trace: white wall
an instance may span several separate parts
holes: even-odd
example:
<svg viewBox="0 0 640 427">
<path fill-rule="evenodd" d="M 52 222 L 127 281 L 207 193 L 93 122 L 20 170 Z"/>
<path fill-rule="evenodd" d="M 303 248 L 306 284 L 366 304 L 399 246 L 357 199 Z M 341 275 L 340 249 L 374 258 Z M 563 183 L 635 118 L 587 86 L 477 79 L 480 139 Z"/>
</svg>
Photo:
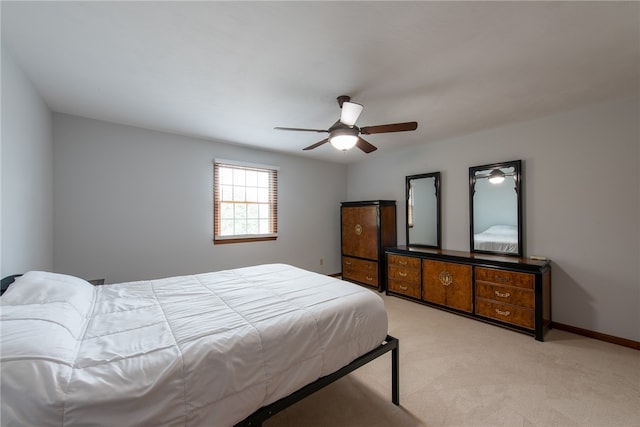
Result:
<svg viewBox="0 0 640 427">
<path fill-rule="evenodd" d="M 61 114 L 54 114 L 54 269 L 58 271 L 87 278 L 105 278 L 108 283 L 210 271 L 269 262 L 284 262 L 329 275 L 340 271 L 339 205 L 346 197 L 346 166 L 251 149 L 205 140 L 152 131 Z M 214 158 L 219 158 L 279 166 L 279 238 L 275 241 L 265 242 L 213 245 L 212 192 Z"/>
<path fill-rule="evenodd" d="M 5 46 L 2 45 L 2 93 L 1 97 L 2 109 L 1 151 L 0 242 L 0 273 L 1 277 L 24 272 L 33 269 L 50 270 L 52 266 L 53 228 L 52 222 L 53 208 L 52 133 L 51 112 Z"/>
<path fill-rule="evenodd" d="M 437 171 L 442 171 L 443 248 L 469 251 L 468 167 L 496 162 L 522 159 L 524 172 L 524 197 L 525 255 L 543 255 L 552 259 L 552 312 L 554 321 L 636 341 L 640 340 L 640 190 L 639 159 L 640 131 L 638 125 L 640 110 L 638 97 L 630 98 L 563 113 L 531 121 L 387 153 L 376 153 L 364 161 L 351 165 L 348 170 L 348 200 L 369 199 L 404 199 L 404 176 Z M 405 204 L 398 202 L 399 245 L 404 242 Z M 429 126 L 427 118 L 419 126 Z"/>
</svg>

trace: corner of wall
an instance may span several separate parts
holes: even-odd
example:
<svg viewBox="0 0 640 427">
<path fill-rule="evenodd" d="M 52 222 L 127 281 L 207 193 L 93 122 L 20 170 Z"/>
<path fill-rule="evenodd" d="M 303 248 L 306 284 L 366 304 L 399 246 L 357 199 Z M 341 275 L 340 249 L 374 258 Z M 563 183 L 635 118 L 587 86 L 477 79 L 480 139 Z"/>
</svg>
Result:
<svg viewBox="0 0 640 427">
<path fill-rule="evenodd" d="M 1 63 L 1 129 L 0 184 L 2 188 L 0 198 L 0 274 L 4 276 L 23 272 L 30 269 L 52 270 L 53 245 L 53 144 L 51 111 L 19 65 L 6 45 L 2 42 Z"/>
</svg>

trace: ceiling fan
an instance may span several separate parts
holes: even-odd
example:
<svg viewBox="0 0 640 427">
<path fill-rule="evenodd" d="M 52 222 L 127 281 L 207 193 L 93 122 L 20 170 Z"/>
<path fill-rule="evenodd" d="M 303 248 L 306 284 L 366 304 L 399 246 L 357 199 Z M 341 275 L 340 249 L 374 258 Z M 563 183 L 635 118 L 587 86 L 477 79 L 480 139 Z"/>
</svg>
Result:
<svg viewBox="0 0 640 427">
<path fill-rule="evenodd" d="M 348 150 L 354 146 L 360 148 L 363 152 L 368 153 L 375 151 L 377 148 L 359 136 L 366 135 L 395 132 L 410 131 L 416 130 L 418 125 L 417 122 L 410 122 L 369 126 L 358 128 L 355 124 L 364 107 L 360 104 L 350 102 L 350 96 L 342 95 L 336 98 L 341 110 L 341 115 L 339 120 L 326 130 L 320 129 L 295 128 L 285 127 L 274 127 L 278 130 L 301 131 L 324 133 L 329 133 L 329 137 L 322 140 L 303 149 L 304 150 L 311 150 L 329 142 L 336 148 L 342 151 Z"/>
</svg>

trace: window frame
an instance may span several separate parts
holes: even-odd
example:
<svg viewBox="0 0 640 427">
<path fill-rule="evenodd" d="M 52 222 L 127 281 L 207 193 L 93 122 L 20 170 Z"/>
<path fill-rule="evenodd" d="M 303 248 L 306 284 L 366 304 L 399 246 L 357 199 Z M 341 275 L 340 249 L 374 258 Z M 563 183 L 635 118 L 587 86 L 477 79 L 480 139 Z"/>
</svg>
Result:
<svg viewBox="0 0 640 427">
<path fill-rule="evenodd" d="M 278 239 L 278 222 L 277 218 L 278 204 L 278 198 L 277 194 L 278 186 L 278 167 L 223 159 L 214 159 L 213 164 L 213 244 L 222 244 L 246 242 L 270 241 Z M 221 235 L 221 203 L 226 202 L 247 204 L 247 200 L 222 200 L 222 194 L 220 180 L 220 172 L 224 167 L 233 170 L 268 172 L 268 193 L 269 219 L 269 233 L 247 234 L 241 234 Z M 232 184 L 233 188 L 247 188 L 246 184 L 236 186 Z"/>
</svg>

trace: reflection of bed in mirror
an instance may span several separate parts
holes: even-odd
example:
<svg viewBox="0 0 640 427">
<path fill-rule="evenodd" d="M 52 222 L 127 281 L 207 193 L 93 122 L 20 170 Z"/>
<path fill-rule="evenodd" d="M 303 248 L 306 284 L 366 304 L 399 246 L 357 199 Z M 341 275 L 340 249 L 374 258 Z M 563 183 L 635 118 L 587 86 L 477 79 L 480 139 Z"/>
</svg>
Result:
<svg viewBox="0 0 640 427">
<path fill-rule="evenodd" d="M 518 232 L 517 227 L 508 225 L 493 225 L 482 232 L 474 235 L 474 244 L 476 250 L 480 250 L 496 252 L 518 252 Z"/>
</svg>

